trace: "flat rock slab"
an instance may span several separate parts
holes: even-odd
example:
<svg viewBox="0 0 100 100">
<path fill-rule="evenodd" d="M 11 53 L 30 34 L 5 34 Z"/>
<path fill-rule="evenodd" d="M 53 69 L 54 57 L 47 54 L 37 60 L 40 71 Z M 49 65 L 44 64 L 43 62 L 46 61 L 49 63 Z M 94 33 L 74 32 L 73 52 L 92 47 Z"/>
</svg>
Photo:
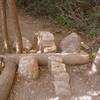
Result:
<svg viewBox="0 0 100 100">
<path fill-rule="evenodd" d="M 66 96 L 70 96 L 71 94 L 69 80 L 70 80 L 70 76 L 69 75 L 67 71 L 66 73 L 66 66 L 63 62 L 63 59 L 59 56 L 52 56 L 50 57 L 49 58 L 49 64 L 51 65 L 48 65 L 51 73 L 52 78 L 52 82 L 54 86 L 56 96 L 57 95 L 58 96 L 63 96 L 61 97 Z"/>
</svg>

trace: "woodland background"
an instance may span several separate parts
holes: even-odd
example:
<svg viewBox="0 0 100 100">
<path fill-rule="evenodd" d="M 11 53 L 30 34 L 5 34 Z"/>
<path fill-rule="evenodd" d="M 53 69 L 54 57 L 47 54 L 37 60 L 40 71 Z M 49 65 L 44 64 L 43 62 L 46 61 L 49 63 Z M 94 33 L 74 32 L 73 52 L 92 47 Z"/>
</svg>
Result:
<svg viewBox="0 0 100 100">
<path fill-rule="evenodd" d="M 27 12 L 32 15 L 39 16 L 47 16 L 55 22 L 58 23 L 71 30 L 74 29 L 80 31 L 84 34 L 88 35 L 92 37 L 94 37 L 99 34 L 100 34 L 100 0 L 17 0 L 17 4 L 19 8 L 24 8 L 26 12 Z"/>
</svg>

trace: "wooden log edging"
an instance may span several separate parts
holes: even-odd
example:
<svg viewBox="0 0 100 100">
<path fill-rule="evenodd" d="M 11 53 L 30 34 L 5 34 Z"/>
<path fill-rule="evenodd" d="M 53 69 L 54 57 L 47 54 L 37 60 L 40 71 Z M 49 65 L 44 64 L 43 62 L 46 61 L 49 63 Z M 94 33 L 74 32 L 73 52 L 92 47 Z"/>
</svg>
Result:
<svg viewBox="0 0 100 100">
<path fill-rule="evenodd" d="M 10 57 L 9 58 L 13 59 L 18 63 L 20 58 L 24 56 L 29 56 L 29 55 L 33 56 L 31 55 L 35 56 L 38 61 L 40 65 L 47 65 L 48 63 L 48 57 L 51 56 L 59 56 L 63 58 L 63 60 L 64 64 L 71 65 L 76 65 L 76 64 L 80 65 L 89 63 L 89 55 L 86 53 L 49 53 L 45 54 L 47 53 L 37 54 L 32 54 L 34 53 L 30 54 L 12 54 L 0 55 L 0 57 L 6 58 Z"/>
<path fill-rule="evenodd" d="M 9 61 L 8 59 L 5 63 L 5 67 L 1 75 L 0 76 L 0 100 L 7 100 L 12 87 L 13 82 L 14 80 L 17 67 L 17 64 L 13 61 L 9 59 Z"/>
</svg>

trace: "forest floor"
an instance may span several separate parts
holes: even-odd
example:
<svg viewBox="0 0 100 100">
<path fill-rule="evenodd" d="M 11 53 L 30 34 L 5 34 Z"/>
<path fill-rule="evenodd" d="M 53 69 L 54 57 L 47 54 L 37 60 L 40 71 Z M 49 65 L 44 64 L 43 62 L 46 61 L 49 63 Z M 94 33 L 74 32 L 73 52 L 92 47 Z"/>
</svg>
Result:
<svg viewBox="0 0 100 100">
<path fill-rule="evenodd" d="M 51 81 L 51 77 L 47 67 L 45 66 L 41 66 L 40 69 L 40 76 L 37 80 L 27 81 L 29 80 L 20 79 L 16 73 L 16 78 L 9 97 L 9 100 L 58 100 L 54 92 L 54 88 L 52 83 Z M 90 68 L 91 64 L 85 64 L 87 65 L 75 66 L 66 66 L 68 72 L 70 76 L 70 84 L 72 93 L 70 98 L 66 98 L 65 100 L 100 100 L 100 75 L 96 75 L 92 76 L 92 77 L 87 74 L 87 72 Z M 67 35 L 68 30 L 58 25 L 56 25 L 45 17 L 32 17 L 26 14 L 21 11 L 19 14 L 20 23 L 21 27 L 22 35 L 26 37 L 33 42 L 34 34 L 35 32 L 40 31 L 49 31 L 54 33 L 55 37 L 55 41 L 58 47 L 60 42 L 64 37 L 68 35 L 68 33 Z M 86 37 L 81 36 L 89 46 L 91 48 L 98 47 L 98 46 L 100 42 L 99 38 L 100 36 L 95 39 L 92 41 L 90 40 Z M 10 42 L 13 43 L 15 36 L 13 28 L 13 23 L 12 25 L 11 20 L 9 16 L 8 22 L 10 38 Z M 91 49 L 87 51 L 90 53 Z M 0 49 L 4 48 L 0 46 Z M 79 96 L 82 99 L 78 99 Z M 2 37 L 1 33 L 0 36 Z M 56 99 L 53 99 L 54 98 Z"/>
</svg>

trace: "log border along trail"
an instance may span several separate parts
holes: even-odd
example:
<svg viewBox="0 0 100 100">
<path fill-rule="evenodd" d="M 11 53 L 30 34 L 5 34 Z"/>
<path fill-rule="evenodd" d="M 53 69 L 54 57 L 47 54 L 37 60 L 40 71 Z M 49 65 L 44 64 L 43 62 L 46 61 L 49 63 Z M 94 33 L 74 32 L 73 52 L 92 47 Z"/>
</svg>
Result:
<svg viewBox="0 0 100 100">
<path fill-rule="evenodd" d="M 47 53 L 44 53 L 40 54 L 10 54 L 0 55 L 0 57 L 2 57 L 3 58 L 5 62 L 5 66 L 4 70 L 3 70 L 1 75 L 0 78 L 0 100 L 7 100 L 8 97 L 11 90 L 11 86 L 12 87 L 15 76 L 16 75 L 17 65 L 18 64 L 21 57 L 26 56 L 30 56 L 28 55 L 32 56 L 36 57 L 36 58 L 38 61 L 39 65 L 47 65 L 48 63 L 48 57 L 51 56 L 57 56 L 62 57 L 64 64 L 70 65 L 74 65 L 79 64 L 79 65 L 81 64 L 85 64 L 89 62 L 89 55 L 85 53 L 51 53 L 45 54 Z"/>
<path fill-rule="evenodd" d="M 15 63 L 16 62 L 11 59 L 6 59 L 5 63 L 5 67 L 4 70 L 3 70 L 1 75 L 0 76 L 0 100 L 7 100 L 11 89 L 15 78 L 17 68 L 17 64 Z"/>
<path fill-rule="evenodd" d="M 48 57 L 51 56 L 59 56 L 63 58 L 63 62 L 67 65 L 80 65 L 89 63 L 89 55 L 87 53 L 81 52 L 83 53 L 79 52 L 81 53 L 49 53 L 35 54 L 36 53 L 28 54 L 10 54 L 0 55 L 0 57 L 5 58 L 3 59 L 9 58 L 14 60 L 15 58 L 16 63 L 18 63 L 20 58 L 24 56 L 30 56 L 28 55 L 32 56 L 33 55 L 38 61 L 40 66 L 41 65 L 47 65 L 48 63 Z"/>
</svg>

